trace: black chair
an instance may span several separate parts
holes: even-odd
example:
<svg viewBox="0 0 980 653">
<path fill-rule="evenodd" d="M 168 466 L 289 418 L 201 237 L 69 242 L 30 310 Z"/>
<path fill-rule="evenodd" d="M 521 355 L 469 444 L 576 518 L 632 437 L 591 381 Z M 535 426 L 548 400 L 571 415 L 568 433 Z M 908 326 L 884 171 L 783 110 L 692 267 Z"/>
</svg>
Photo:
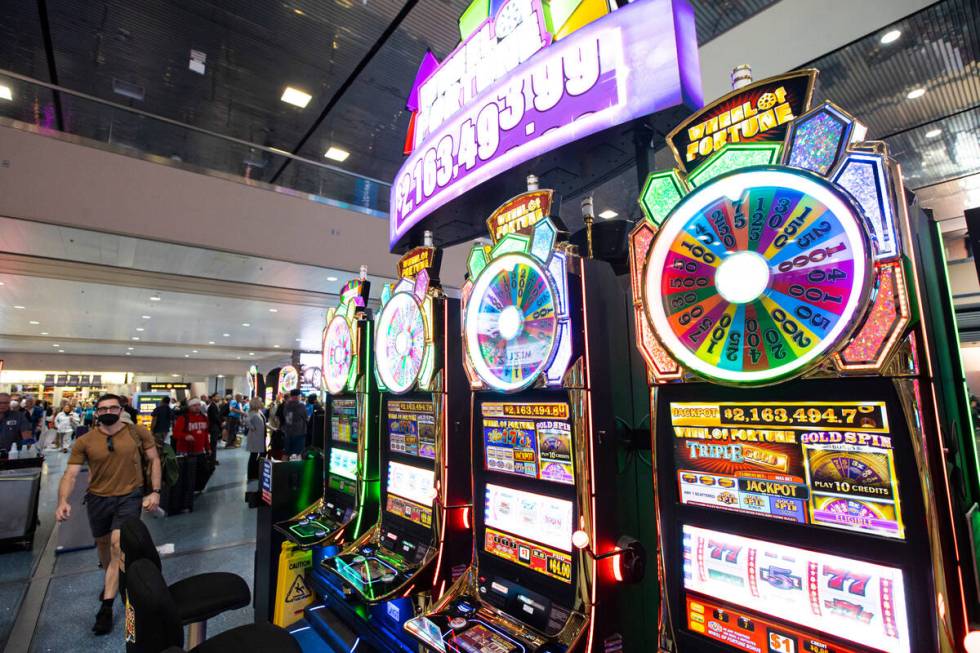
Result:
<svg viewBox="0 0 980 653">
<path fill-rule="evenodd" d="M 188 627 L 188 646 L 196 647 L 206 639 L 207 620 L 227 611 L 247 607 L 251 602 L 251 593 L 246 581 L 238 575 L 225 572 L 212 572 L 195 575 L 178 581 L 167 587 L 167 593 L 175 604 L 180 624 Z M 161 561 L 155 545 L 145 524 L 140 519 L 131 519 L 121 526 L 120 543 L 126 570 L 120 573 L 120 587 L 124 597 L 128 589 L 131 564 L 144 559 L 158 570 L 162 570 Z"/>
<path fill-rule="evenodd" d="M 183 626 L 174 601 L 160 571 L 151 561 L 144 559 L 128 565 L 128 597 L 131 613 L 127 614 L 127 653 L 175 653 L 183 648 Z M 193 647 L 189 653 L 301 653 L 301 648 L 296 640 L 285 630 L 267 623 L 240 626 L 224 632 Z"/>
</svg>

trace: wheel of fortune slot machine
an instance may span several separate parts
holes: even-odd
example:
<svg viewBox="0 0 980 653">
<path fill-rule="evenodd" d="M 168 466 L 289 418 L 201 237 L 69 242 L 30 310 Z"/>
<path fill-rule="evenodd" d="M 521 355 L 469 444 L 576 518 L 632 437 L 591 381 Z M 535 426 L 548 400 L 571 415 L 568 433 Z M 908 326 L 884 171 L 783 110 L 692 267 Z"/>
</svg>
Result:
<svg viewBox="0 0 980 653">
<path fill-rule="evenodd" d="M 607 263 L 582 258 L 561 236 L 551 213 L 553 191 L 533 188 L 501 205 L 487 221 L 493 244 L 474 246 L 468 258 L 469 278 L 463 288 L 462 342 L 472 394 L 471 446 L 474 550 L 471 566 L 425 614 L 409 621 L 405 627 L 428 651 L 555 652 L 596 649 L 604 641 L 610 650 L 624 650 L 616 615 L 602 609 L 625 557 L 632 561 L 640 548 L 628 538 L 618 538 L 611 510 L 602 511 L 599 503 L 616 500 L 610 489 L 615 471 L 614 428 L 610 394 L 617 369 L 610 359 L 608 339 L 625 332 L 623 311 L 615 312 L 624 295 Z"/>
<path fill-rule="evenodd" d="M 341 290 L 339 305 L 328 310 L 322 336 L 322 384 L 328 394 L 326 413 L 329 434 L 324 443 L 323 498 L 291 519 L 276 524 L 275 528 L 297 548 L 311 550 L 339 544 L 362 533 L 375 519 L 377 508 L 377 431 L 378 389 L 372 371 L 372 340 L 374 329 L 373 317 L 367 304 L 370 293 L 370 283 L 363 268 L 361 276 L 346 283 Z M 288 398 L 288 383 L 281 390 Z"/>
<path fill-rule="evenodd" d="M 366 644 L 388 651 L 417 651 L 417 643 L 403 630 L 403 623 L 423 610 L 469 563 L 472 545 L 469 531 L 470 473 L 468 450 L 469 392 L 463 368 L 459 331 L 459 300 L 446 296 L 439 282 L 442 251 L 432 245 L 431 234 L 425 233 L 423 245 L 411 249 L 398 260 L 398 281 L 383 288 L 376 329 L 374 374 L 382 391 L 380 403 L 381 435 L 379 454 L 381 511 L 376 523 L 336 555 L 320 564 L 346 591 L 346 602 L 329 605 Z"/>
<path fill-rule="evenodd" d="M 955 508 L 945 447 L 951 436 L 937 414 L 936 352 L 922 300 L 924 275 L 916 249 L 922 236 L 910 228 L 910 198 L 884 143 L 865 140 L 865 129 L 854 117 L 830 102 L 809 107 L 816 71 L 809 70 L 747 84 L 704 108 L 669 134 L 678 168 L 650 175 L 639 198 L 646 217 L 631 234 L 631 266 L 638 344 L 649 371 L 661 593 L 660 642 L 662 651 L 761 651 L 769 653 L 914 653 L 961 650 L 975 575 L 972 553 L 963 547 L 963 516 Z"/>
</svg>

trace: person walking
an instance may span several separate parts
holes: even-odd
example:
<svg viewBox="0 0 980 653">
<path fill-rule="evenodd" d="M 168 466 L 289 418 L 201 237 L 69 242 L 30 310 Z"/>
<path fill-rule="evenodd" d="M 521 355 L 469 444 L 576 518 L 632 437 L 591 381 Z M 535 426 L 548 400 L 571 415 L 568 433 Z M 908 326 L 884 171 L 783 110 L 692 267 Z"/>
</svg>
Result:
<svg viewBox="0 0 980 653">
<path fill-rule="evenodd" d="M 55 441 L 55 449 L 60 449 L 64 453 L 68 452 L 68 448 L 75 430 L 79 423 L 77 415 L 71 409 L 70 405 L 65 404 L 62 411 L 55 416 L 54 423 L 54 427 L 56 432 Z"/>
<path fill-rule="evenodd" d="M 307 428 L 307 412 L 305 404 L 301 400 L 301 393 L 299 389 L 293 389 L 290 393 L 289 398 L 283 408 L 283 416 L 281 420 L 281 427 L 285 435 L 285 455 L 290 456 L 299 456 L 306 444 Z"/>
<path fill-rule="evenodd" d="M 244 416 L 244 412 L 241 407 L 243 399 L 240 394 L 236 394 L 228 401 L 228 414 L 226 420 L 226 432 L 225 448 L 233 448 L 237 447 L 237 437 L 241 422 Z"/>
<path fill-rule="evenodd" d="M 258 479 L 258 460 L 260 455 L 266 452 L 266 443 L 267 437 L 266 420 L 262 413 L 262 401 L 254 397 L 249 403 L 249 411 L 246 419 L 247 435 L 247 449 L 249 453 L 247 468 L 247 480 Z"/>
<path fill-rule="evenodd" d="M 36 441 L 40 441 L 44 426 L 44 409 L 35 402 L 33 396 L 26 395 L 21 405 L 21 408 L 31 425 L 33 437 Z"/>
<path fill-rule="evenodd" d="M 8 452 L 15 446 L 20 447 L 19 443 L 24 440 L 30 440 L 32 436 L 31 426 L 29 421 L 25 416 L 22 411 L 13 409 L 11 395 L 5 392 L 0 392 L 0 451 Z"/>
<path fill-rule="evenodd" d="M 216 452 L 221 433 L 221 414 L 219 404 L 220 397 L 218 393 L 213 393 L 209 399 L 206 410 L 206 414 L 208 419 L 210 452 L 211 463 L 213 467 L 219 465 Z"/>
<path fill-rule="evenodd" d="M 139 518 L 141 510 L 156 511 L 159 505 L 161 482 L 161 464 L 153 436 L 147 429 L 122 420 L 123 407 L 119 396 L 105 393 L 96 402 L 97 427 L 76 439 L 59 486 L 56 519 L 62 523 L 71 517 L 72 509 L 69 499 L 83 464 L 89 466 L 89 485 L 85 500 L 90 528 L 96 542 L 100 562 L 105 572 L 101 604 L 92 630 L 97 635 L 106 635 L 113 629 L 113 605 L 118 588 L 120 560 L 120 527 L 128 519 Z M 143 495 L 146 482 L 143 458 L 150 464 L 149 494 Z"/>
<path fill-rule="evenodd" d="M 171 396 L 164 396 L 152 412 L 151 425 L 151 431 L 154 437 L 159 444 L 163 444 L 166 440 L 170 432 L 174 420 L 174 416 L 171 407 Z"/>
</svg>

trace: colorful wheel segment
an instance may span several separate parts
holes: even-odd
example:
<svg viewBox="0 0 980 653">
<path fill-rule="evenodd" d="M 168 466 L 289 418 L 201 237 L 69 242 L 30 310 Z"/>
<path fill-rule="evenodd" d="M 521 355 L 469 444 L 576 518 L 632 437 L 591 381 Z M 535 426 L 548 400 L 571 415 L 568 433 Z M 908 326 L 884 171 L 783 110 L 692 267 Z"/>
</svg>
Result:
<svg viewBox="0 0 980 653">
<path fill-rule="evenodd" d="M 497 390 L 511 392 L 530 386 L 551 360 L 555 347 L 558 325 L 554 288 L 546 270 L 532 258 L 519 254 L 507 254 L 492 260 L 476 279 L 466 308 L 464 334 L 466 351 L 475 371 L 487 385 Z"/>
<path fill-rule="evenodd" d="M 407 292 L 400 292 L 393 295 L 384 307 L 378 320 L 376 347 L 377 368 L 382 382 L 391 392 L 400 393 L 409 390 L 415 383 L 422 366 L 425 350 L 425 322 L 422 308 L 412 294 Z"/>
<path fill-rule="evenodd" d="M 850 201 L 827 181 L 813 174 L 774 168 L 754 168 L 720 177 L 687 196 L 674 210 L 653 242 L 645 273 L 645 306 L 660 340 L 679 362 L 703 377 L 723 383 L 761 385 L 800 374 L 846 339 L 867 304 L 872 268 L 871 253 L 862 219 Z"/>
<path fill-rule="evenodd" d="M 329 393 L 336 394 L 344 390 L 348 380 L 353 358 L 353 339 L 349 324 L 344 317 L 338 315 L 333 318 L 328 325 L 325 333 L 323 347 L 323 381 Z"/>
<path fill-rule="evenodd" d="M 299 387 L 299 376 L 297 370 L 291 366 L 286 366 L 280 371 L 279 380 L 279 388 L 280 392 L 287 393 L 294 389 Z"/>
</svg>

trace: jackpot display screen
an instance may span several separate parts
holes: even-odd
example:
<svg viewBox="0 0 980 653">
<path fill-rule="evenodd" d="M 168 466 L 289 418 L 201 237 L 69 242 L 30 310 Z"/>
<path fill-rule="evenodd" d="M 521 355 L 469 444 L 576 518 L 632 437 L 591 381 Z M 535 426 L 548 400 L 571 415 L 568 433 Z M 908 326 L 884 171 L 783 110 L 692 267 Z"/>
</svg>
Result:
<svg viewBox="0 0 980 653">
<path fill-rule="evenodd" d="M 434 486 L 435 482 L 433 470 L 408 465 L 394 461 L 389 461 L 388 466 L 386 511 L 394 515 L 428 528 L 432 524 L 432 502 L 435 495 Z"/>
<path fill-rule="evenodd" d="M 330 458 L 328 470 L 328 486 L 343 493 L 354 495 L 356 487 L 356 479 L 358 458 L 355 452 L 337 448 L 333 448 L 330 453 Z"/>
<path fill-rule="evenodd" d="M 338 442 L 356 444 L 358 437 L 358 428 L 357 405 L 356 399 L 352 398 L 346 399 L 335 399 L 331 400 L 331 436 L 334 441 Z"/>
<path fill-rule="evenodd" d="M 888 414 L 884 402 L 671 402 L 670 417 L 680 503 L 799 523 L 811 524 L 897 539 L 905 538 Z"/>
<path fill-rule="evenodd" d="M 485 504 L 484 517 L 485 531 L 483 548 L 488 553 L 560 581 L 571 583 L 572 558 L 573 506 L 572 501 L 488 483 L 485 490 Z"/>
<path fill-rule="evenodd" d="M 535 403 L 485 403 L 481 405 L 486 470 L 566 484 L 574 484 L 574 471 L 572 449 L 572 428 L 569 418 L 569 405 L 564 402 L 539 402 Z"/>
<path fill-rule="evenodd" d="M 390 451 L 434 460 L 436 454 L 435 433 L 435 415 L 432 401 L 389 401 L 387 405 L 387 418 L 389 438 Z"/>
<path fill-rule="evenodd" d="M 779 624 L 729 610 L 729 606 L 747 609 L 888 653 L 910 653 L 910 643 L 903 574 L 899 569 L 702 528 L 684 524 L 682 532 L 683 584 L 688 593 L 686 599 L 688 629 L 746 651 L 832 650 L 825 647 L 804 649 L 806 637 L 794 629 L 780 628 Z M 718 600 L 720 604 L 704 600 L 701 596 Z"/>
</svg>

